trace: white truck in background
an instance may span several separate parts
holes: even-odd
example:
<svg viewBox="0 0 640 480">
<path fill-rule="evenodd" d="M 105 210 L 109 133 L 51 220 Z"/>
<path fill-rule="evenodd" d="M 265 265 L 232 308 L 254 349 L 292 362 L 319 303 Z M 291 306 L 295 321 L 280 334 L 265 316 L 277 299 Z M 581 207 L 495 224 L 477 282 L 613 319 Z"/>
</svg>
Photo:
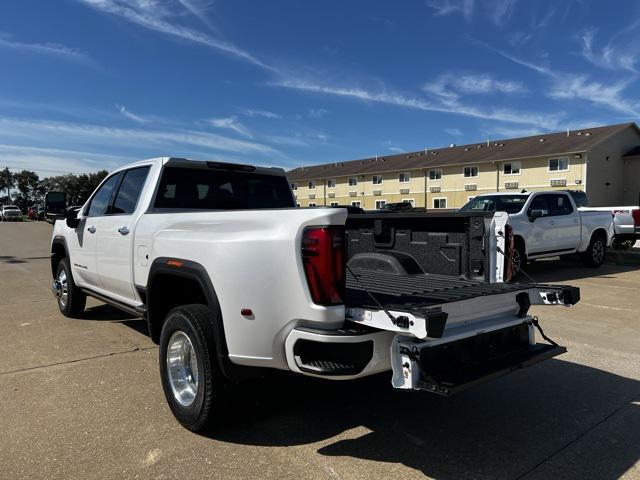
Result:
<svg viewBox="0 0 640 480">
<path fill-rule="evenodd" d="M 512 264 L 514 275 L 518 274 L 527 261 L 572 254 L 579 254 L 586 265 L 592 267 L 599 267 L 605 260 L 607 247 L 611 246 L 614 234 L 612 213 L 579 207 L 570 193 L 566 191 L 547 191 L 523 192 L 517 193 L 509 192 L 501 192 L 478 195 L 461 208 L 458 212 L 493 212 L 502 211 L 507 212 L 514 237 L 514 246 Z"/>
<path fill-rule="evenodd" d="M 89 295 L 146 320 L 151 339 L 159 345 L 159 371 L 165 397 L 177 421 L 194 432 L 208 427 L 226 417 L 225 404 L 235 384 L 275 369 L 331 380 L 348 380 L 391 370 L 393 387 L 426 390 L 443 396 L 563 353 L 567 350 L 553 342 L 537 343 L 536 330 L 547 340 L 529 309 L 532 304 L 571 306 L 580 300 L 577 287 L 502 282 L 512 240 L 506 213 L 434 214 L 347 214 L 346 209 L 326 208 L 297 209 L 284 170 L 177 158 L 156 158 L 129 165 L 110 173 L 82 207 L 69 209 L 54 222 L 51 248 L 52 290 L 61 312 L 67 316 L 81 316 Z"/>
</svg>

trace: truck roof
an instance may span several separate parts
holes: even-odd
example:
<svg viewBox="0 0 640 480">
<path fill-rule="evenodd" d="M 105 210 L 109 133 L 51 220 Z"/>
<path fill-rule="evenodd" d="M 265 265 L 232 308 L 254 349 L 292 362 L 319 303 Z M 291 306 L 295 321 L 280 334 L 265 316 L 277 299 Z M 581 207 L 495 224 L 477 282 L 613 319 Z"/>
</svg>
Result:
<svg viewBox="0 0 640 480">
<path fill-rule="evenodd" d="M 266 167 L 244 164 L 239 164 L 227 162 L 223 162 L 216 160 L 202 160 L 190 159 L 182 157 L 156 157 L 142 160 L 127 164 L 113 171 L 115 172 L 140 165 L 147 165 L 150 163 L 159 163 L 162 165 L 181 166 L 187 168 L 213 168 L 242 171 L 264 174 L 282 176 L 286 175 L 284 169 L 277 167 Z"/>
</svg>

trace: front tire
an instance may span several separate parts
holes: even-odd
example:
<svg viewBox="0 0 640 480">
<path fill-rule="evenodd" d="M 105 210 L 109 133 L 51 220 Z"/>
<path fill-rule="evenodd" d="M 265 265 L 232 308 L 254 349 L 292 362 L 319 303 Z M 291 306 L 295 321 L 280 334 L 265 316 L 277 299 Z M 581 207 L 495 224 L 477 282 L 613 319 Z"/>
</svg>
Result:
<svg viewBox="0 0 640 480">
<path fill-rule="evenodd" d="M 53 283 L 53 291 L 57 298 L 57 302 L 61 313 L 67 317 L 74 318 L 80 315 L 84 310 L 86 303 L 86 296 L 75 284 L 71 271 L 69 259 L 65 257 L 58 264 L 56 276 Z"/>
<path fill-rule="evenodd" d="M 603 234 L 594 234 L 587 249 L 582 255 L 582 259 L 584 264 L 589 267 L 596 268 L 600 267 L 604 262 L 606 255 L 606 241 Z"/>
<path fill-rule="evenodd" d="M 189 430 L 195 432 L 207 429 L 219 424 L 225 413 L 230 386 L 220 371 L 216 362 L 216 353 L 214 341 L 214 322 L 221 321 L 218 315 L 214 316 L 210 309 L 201 304 L 190 304 L 173 308 L 167 316 L 162 329 L 160 340 L 159 363 L 162 385 L 166 399 L 173 414 L 180 424 Z"/>
</svg>

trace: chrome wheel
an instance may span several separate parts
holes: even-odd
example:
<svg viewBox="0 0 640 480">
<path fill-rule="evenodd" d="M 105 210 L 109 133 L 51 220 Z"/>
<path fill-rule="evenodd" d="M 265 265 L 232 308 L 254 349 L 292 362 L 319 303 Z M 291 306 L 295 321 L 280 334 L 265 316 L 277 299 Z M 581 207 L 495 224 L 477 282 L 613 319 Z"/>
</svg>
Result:
<svg viewBox="0 0 640 480">
<path fill-rule="evenodd" d="M 54 294 L 57 298 L 59 303 L 63 309 L 66 307 L 68 300 L 69 293 L 68 286 L 68 281 L 65 269 L 61 269 L 58 275 L 58 277 L 55 281 L 53 286 Z"/>
<path fill-rule="evenodd" d="M 600 239 L 596 239 L 593 244 L 592 249 L 592 258 L 595 264 L 599 264 L 603 261 L 605 253 L 605 247 L 603 241 Z"/>
<path fill-rule="evenodd" d="M 176 400 L 183 406 L 189 406 L 194 402 L 198 389 L 198 369 L 196 352 L 188 336 L 182 331 L 178 330 L 173 333 L 168 343 L 166 357 L 167 370 L 169 382 L 171 389 Z"/>
</svg>

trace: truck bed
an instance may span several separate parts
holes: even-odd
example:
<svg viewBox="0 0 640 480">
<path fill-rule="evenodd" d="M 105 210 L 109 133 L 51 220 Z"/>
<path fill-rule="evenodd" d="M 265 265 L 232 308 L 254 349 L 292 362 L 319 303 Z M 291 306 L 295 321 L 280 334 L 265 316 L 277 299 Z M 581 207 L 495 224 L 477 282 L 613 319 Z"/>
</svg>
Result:
<svg viewBox="0 0 640 480">
<path fill-rule="evenodd" d="M 378 301 L 386 308 L 391 310 L 410 311 L 415 310 L 419 312 L 428 307 L 480 297 L 529 290 L 533 285 L 513 283 L 490 283 L 445 275 L 433 274 L 401 275 L 356 268 L 348 268 L 346 279 L 346 296 L 345 303 L 347 307 L 380 308 L 367 292 L 371 292 Z"/>
</svg>

